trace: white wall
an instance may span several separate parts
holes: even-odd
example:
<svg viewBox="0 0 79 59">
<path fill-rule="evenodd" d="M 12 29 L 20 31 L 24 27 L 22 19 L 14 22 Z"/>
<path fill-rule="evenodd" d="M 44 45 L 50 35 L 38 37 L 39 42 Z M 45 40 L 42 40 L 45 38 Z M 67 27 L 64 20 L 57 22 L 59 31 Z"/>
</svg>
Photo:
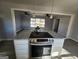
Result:
<svg viewBox="0 0 79 59">
<path fill-rule="evenodd" d="M 45 20 L 45 29 L 50 30 L 52 30 L 52 24 L 53 20 L 46 17 Z"/>
<path fill-rule="evenodd" d="M 30 24 L 31 26 L 30 21 L 32 20 L 30 20 L 32 16 L 30 15 L 25 15 L 24 12 L 26 11 L 15 11 L 15 19 L 16 23 L 15 21 L 16 25 L 16 31 L 18 31 L 22 29 L 28 29 L 26 30 L 30 29 L 34 29 L 32 28 L 31 28 Z M 45 20 L 45 27 L 42 29 L 52 30 L 52 21 L 54 20 L 47 18 L 49 17 L 39 16 L 41 15 L 35 17 L 40 18 L 44 18 Z"/>
<path fill-rule="evenodd" d="M 70 19 L 70 17 L 66 17 L 68 16 L 60 18 L 59 26 L 58 31 L 58 33 L 66 37 L 67 32 Z"/>
<path fill-rule="evenodd" d="M 15 12 L 15 18 L 16 28 L 16 32 L 20 31 L 22 29 L 21 26 L 21 22 L 22 24 L 21 19 L 21 13 L 16 11 Z"/>
<path fill-rule="evenodd" d="M 60 19 L 58 28 L 58 32 L 56 32 L 64 37 L 66 37 L 67 32 L 69 24 L 71 17 L 69 16 L 57 15 L 55 15 L 54 18 L 55 18 L 53 22 L 53 31 L 54 29 L 55 24 L 54 26 L 54 24 L 56 19 Z"/>
<path fill-rule="evenodd" d="M 21 17 L 22 24 L 22 28 L 25 29 L 30 29 L 30 20 L 31 16 L 23 14 L 21 15 L 22 19 Z"/>
<path fill-rule="evenodd" d="M 68 37 L 77 42 L 78 42 L 78 14 L 76 13 L 74 18 L 73 19 L 72 26 L 71 24 L 71 29 L 69 30 L 71 30 L 68 36 Z"/>
<path fill-rule="evenodd" d="M 31 26 L 30 21 L 31 16 L 26 15 L 28 16 L 25 15 L 25 14 L 20 15 L 22 16 L 21 20 L 22 18 L 21 22 L 22 20 L 22 27 L 25 29 L 34 29 L 32 28 L 31 28 L 30 24 Z M 50 19 L 46 17 L 46 18 L 42 16 L 35 16 L 38 18 L 44 18 L 45 20 L 45 27 L 42 29 L 52 30 L 52 20 L 50 20 Z"/>
</svg>

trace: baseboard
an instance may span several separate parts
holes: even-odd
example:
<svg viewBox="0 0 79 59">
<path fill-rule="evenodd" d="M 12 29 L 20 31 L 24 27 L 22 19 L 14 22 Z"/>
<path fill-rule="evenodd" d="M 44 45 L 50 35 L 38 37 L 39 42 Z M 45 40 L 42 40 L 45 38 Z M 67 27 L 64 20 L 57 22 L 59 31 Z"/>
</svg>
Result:
<svg viewBox="0 0 79 59">
<path fill-rule="evenodd" d="M 73 41 L 78 42 L 78 40 L 76 39 L 72 39 Z"/>
<path fill-rule="evenodd" d="M 68 38 L 66 39 L 70 39 L 76 42 L 78 42 L 78 40 L 73 38 Z"/>
</svg>

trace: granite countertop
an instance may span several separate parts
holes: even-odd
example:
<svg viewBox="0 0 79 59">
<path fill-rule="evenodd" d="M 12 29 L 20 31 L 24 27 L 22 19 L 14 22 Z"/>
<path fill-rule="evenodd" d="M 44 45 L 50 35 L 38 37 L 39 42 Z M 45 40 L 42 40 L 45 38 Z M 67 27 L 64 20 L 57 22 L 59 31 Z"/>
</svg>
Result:
<svg viewBox="0 0 79 59">
<path fill-rule="evenodd" d="M 29 39 L 30 38 L 52 38 L 54 37 L 47 32 L 31 32 Z"/>
<path fill-rule="evenodd" d="M 15 39 L 29 39 L 30 35 L 33 31 L 34 30 L 25 30 L 23 33 L 18 36 L 19 37 Z M 50 36 L 53 36 L 55 38 L 66 38 L 66 37 L 58 33 L 53 32 L 50 30 L 43 30 L 40 32 L 48 32 L 48 33 L 52 35 Z"/>
</svg>

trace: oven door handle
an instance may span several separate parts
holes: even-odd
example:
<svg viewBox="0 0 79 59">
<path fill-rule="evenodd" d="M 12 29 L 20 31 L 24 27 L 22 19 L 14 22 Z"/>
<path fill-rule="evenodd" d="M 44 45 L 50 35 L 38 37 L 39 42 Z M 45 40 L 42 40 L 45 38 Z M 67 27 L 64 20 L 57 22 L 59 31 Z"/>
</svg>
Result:
<svg viewBox="0 0 79 59">
<path fill-rule="evenodd" d="M 30 45 L 42 46 L 45 45 L 53 45 L 49 43 L 50 44 L 40 44 L 34 43 L 30 43 Z"/>
</svg>

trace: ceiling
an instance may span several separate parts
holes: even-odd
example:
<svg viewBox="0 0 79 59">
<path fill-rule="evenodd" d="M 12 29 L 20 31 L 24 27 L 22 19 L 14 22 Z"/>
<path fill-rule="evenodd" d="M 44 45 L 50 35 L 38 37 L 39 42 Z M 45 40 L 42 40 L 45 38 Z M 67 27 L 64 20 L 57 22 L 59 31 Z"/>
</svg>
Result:
<svg viewBox="0 0 79 59">
<path fill-rule="evenodd" d="M 41 6 L 46 6 L 44 7 L 48 6 L 50 6 L 48 7 L 52 6 L 54 12 L 60 11 L 64 12 L 62 11 L 66 12 L 73 13 L 77 12 L 78 8 L 77 9 L 78 0 L 1 0 L 4 1 L 15 3 L 22 4 L 32 5 L 33 6 L 34 5 L 43 7 Z M 52 4 L 52 5 L 51 6 L 51 4 Z"/>
<path fill-rule="evenodd" d="M 34 5 L 41 5 L 42 7 L 42 5 L 46 6 L 49 5 L 51 0 L 3 0 L 1 1 L 6 1 L 11 2 L 23 4 Z M 54 0 L 52 0 L 52 1 L 53 1 Z"/>
</svg>

